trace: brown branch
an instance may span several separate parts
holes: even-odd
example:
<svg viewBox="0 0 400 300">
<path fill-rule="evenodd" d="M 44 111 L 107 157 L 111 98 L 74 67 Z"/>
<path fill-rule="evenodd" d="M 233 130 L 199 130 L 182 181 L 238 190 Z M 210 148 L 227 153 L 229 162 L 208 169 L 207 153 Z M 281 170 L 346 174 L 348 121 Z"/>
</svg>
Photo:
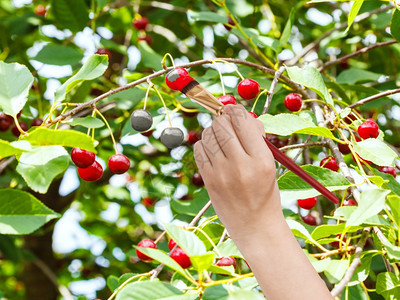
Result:
<svg viewBox="0 0 400 300">
<path fill-rule="evenodd" d="M 390 90 L 374 95 L 363 99 L 359 101 L 348 106 L 350 108 L 352 108 L 360 106 L 377 99 L 387 96 L 395 94 L 400 93 L 400 88 L 395 89 L 391 90 Z"/>
<path fill-rule="evenodd" d="M 4 160 L 0 161 L 0 173 L 1 175 L 3 171 L 15 160 L 15 156 L 13 156 L 9 158 Z"/>
<path fill-rule="evenodd" d="M 327 143 L 324 141 L 320 141 L 322 142 L 305 143 L 297 144 L 286 146 L 279 148 L 280 151 L 286 151 L 294 149 L 303 148 L 315 147 L 320 146 L 327 146 Z"/>
<path fill-rule="evenodd" d="M 331 295 L 334 297 L 339 296 L 343 290 L 347 285 L 350 281 L 353 275 L 357 268 L 361 263 L 361 258 L 360 258 L 371 228 L 365 228 L 363 231 L 362 235 L 356 246 L 355 255 L 354 259 L 353 260 L 345 274 L 342 280 L 337 284 L 335 286 L 331 291 Z"/>
<path fill-rule="evenodd" d="M 330 256 L 331 256 L 345 252 L 348 252 L 353 250 L 357 247 L 351 245 L 346 248 L 344 248 L 340 249 L 340 248 L 327 252 L 323 253 L 319 253 L 311 254 L 311 256 L 317 258 L 324 259 Z"/>
<path fill-rule="evenodd" d="M 277 83 L 279 79 L 282 74 L 286 69 L 286 67 L 285 66 L 281 66 L 275 73 L 274 79 L 273 80 L 271 84 L 270 90 L 269 90 L 266 102 L 264 107 L 262 113 L 263 114 L 267 113 L 271 104 L 273 95 L 277 85 Z"/>
<path fill-rule="evenodd" d="M 123 86 L 113 89 L 87 102 L 78 105 L 71 110 L 66 113 L 59 116 L 49 123 L 45 124 L 45 127 L 49 127 L 54 124 L 74 115 L 78 112 L 87 107 L 93 106 L 100 101 L 108 97 L 117 93 L 134 87 L 149 80 L 163 75 L 173 69 L 170 67 L 159 71 Z M 250 62 L 238 59 L 224 58 L 217 58 L 218 60 L 222 60 L 236 64 L 239 64 L 248 66 L 269 74 L 274 75 L 276 71 L 270 68 L 263 66 Z M 307 95 L 304 90 L 300 87 L 297 84 L 287 77 L 283 75 L 279 77 L 285 82 L 290 85 L 293 89 L 304 96 L 308 96 Z M 181 65 L 180 67 L 189 68 L 206 64 L 211 64 L 213 60 L 201 60 Z"/>
<path fill-rule="evenodd" d="M 390 45 L 397 43 L 397 41 L 396 40 L 393 40 L 389 41 L 375 44 L 367 47 L 365 47 L 357 51 L 347 55 L 341 57 L 335 60 L 327 62 L 317 70 L 322 71 L 331 66 L 342 62 L 351 58 L 367 52 L 379 47 L 382 47 Z"/>
</svg>

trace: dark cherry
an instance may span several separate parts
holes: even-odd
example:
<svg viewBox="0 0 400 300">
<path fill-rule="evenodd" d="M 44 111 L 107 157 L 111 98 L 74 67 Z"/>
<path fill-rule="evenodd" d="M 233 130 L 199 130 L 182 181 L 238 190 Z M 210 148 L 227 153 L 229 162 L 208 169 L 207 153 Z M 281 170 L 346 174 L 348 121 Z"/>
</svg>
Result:
<svg viewBox="0 0 400 300">
<path fill-rule="evenodd" d="M 231 104 L 236 105 L 237 103 L 237 102 L 236 98 L 232 95 L 223 95 L 219 97 L 218 96 L 218 100 L 224 105 Z"/>
<path fill-rule="evenodd" d="M 341 234 L 337 234 L 335 235 L 337 240 L 338 241 L 336 241 L 329 243 L 333 248 L 339 248 L 339 244 L 341 236 Z M 344 236 L 342 242 L 345 243 L 346 241 L 346 236 Z M 343 244 L 342 246 L 344 246 Z"/>
<path fill-rule="evenodd" d="M 140 132 L 148 131 L 152 126 L 153 124 L 153 120 L 152 115 L 146 110 L 142 109 L 138 109 L 134 111 L 133 111 L 130 119 L 132 128 Z"/>
<path fill-rule="evenodd" d="M 254 98 L 258 95 L 260 90 L 260 86 L 258 82 L 252 79 L 243 79 L 238 85 L 237 89 L 240 96 L 244 99 L 249 100 Z"/>
<path fill-rule="evenodd" d="M 235 24 L 232 18 L 230 17 L 228 17 L 227 24 L 230 24 L 228 25 L 224 24 L 225 29 L 229 31 L 231 31 L 232 27 L 236 25 Z"/>
<path fill-rule="evenodd" d="M 364 139 L 373 138 L 377 138 L 379 134 L 379 127 L 377 123 L 372 119 L 368 119 L 359 126 L 357 130 L 360 137 Z"/>
<path fill-rule="evenodd" d="M 388 166 L 382 166 L 377 169 L 381 172 L 386 173 L 392 175 L 395 179 L 397 175 L 396 173 L 396 169 L 394 167 Z"/>
<path fill-rule="evenodd" d="M 157 245 L 153 241 L 149 239 L 145 239 L 145 240 L 140 241 L 137 246 L 139 247 L 146 248 L 150 248 L 157 249 Z M 136 249 L 136 253 L 139 259 L 145 262 L 150 262 L 154 260 L 143 253 Z"/>
<path fill-rule="evenodd" d="M 89 182 L 96 181 L 101 178 L 103 173 L 103 169 L 101 165 L 96 161 L 94 161 L 94 163 L 90 166 L 86 168 L 78 168 L 78 173 L 81 179 L 82 179 Z"/>
<path fill-rule="evenodd" d="M 200 134 L 196 131 L 189 131 L 188 134 L 188 143 L 192 145 L 194 144 L 201 139 L 201 138 Z"/>
<path fill-rule="evenodd" d="M 179 199 L 179 200 L 184 201 L 192 201 L 194 198 L 192 196 L 188 195 L 185 195 L 180 198 Z"/>
<path fill-rule="evenodd" d="M 321 167 L 329 169 L 335 172 L 337 172 L 339 169 L 339 167 L 334 157 L 330 156 L 327 157 L 321 160 L 320 165 Z"/>
<path fill-rule="evenodd" d="M 21 134 L 16 125 L 14 125 L 11 130 L 12 134 L 17 137 L 21 136 L 19 135 Z M 28 129 L 28 128 L 27 124 L 23 122 L 19 122 L 19 124 L 21 128 L 23 131 L 27 131 Z"/>
<path fill-rule="evenodd" d="M 189 268 L 192 264 L 189 257 L 184 250 L 180 248 L 176 248 L 175 250 L 171 252 L 170 257 L 176 261 L 183 269 L 185 269 Z"/>
<path fill-rule="evenodd" d="M 284 100 L 284 104 L 287 109 L 293 112 L 296 112 L 300 110 L 302 105 L 302 99 L 300 95 L 296 93 L 291 93 L 287 95 Z"/>
<path fill-rule="evenodd" d="M 0 112 L 0 131 L 4 132 L 7 131 L 10 127 L 12 123 L 12 118 L 10 121 L 10 118 L 6 115 L 5 114 Z"/>
<path fill-rule="evenodd" d="M 141 135 L 148 137 L 152 136 L 152 135 L 154 131 L 155 130 L 147 130 L 149 131 L 141 132 Z"/>
<path fill-rule="evenodd" d="M 184 135 L 182 130 L 176 127 L 166 127 L 162 132 L 160 136 L 160 140 L 167 148 L 171 149 L 177 147 L 181 145 L 184 139 Z"/>
<path fill-rule="evenodd" d="M 142 198 L 141 202 L 145 207 L 150 208 L 154 207 L 154 206 L 156 202 L 156 200 L 150 197 L 146 197 Z"/>
<path fill-rule="evenodd" d="M 191 180 L 194 185 L 198 187 L 200 187 L 204 186 L 204 183 L 202 177 L 199 173 L 195 173 L 195 175 L 194 173 Z"/>
<path fill-rule="evenodd" d="M 218 260 L 216 264 L 218 266 L 233 266 L 235 269 L 236 265 L 236 261 L 234 257 L 230 256 L 226 257 L 223 257 Z"/>
<path fill-rule="evenodd" d="M 297 200 L 298 202 L 299 207 L 309 210 L 313 208 L 317 202 L 317 197 L 311 197 L 313 198 L 299 199 Z"/>
<path fill-rule="evenodd" d="M 175 247 L 176 243 L 172 238 L 171 238 L 168 243 L 168 247 L 170 251 L 171 250 Z"/>
<path fill-rule="evenodd" d="M 303 217 L 302 218 L 303 222 L 307 224 L 312 226 L 316 226 L 317 224 L 316 218 L 310 214 L 307 215 Z"/>
<path fill-rule="evenodd" d="M 43 121 L 43 120 L 39 118 L 36 118 L 32 121 L 31 126 L 31 127 L 40 126 L 42 125 Z"/>
<path fill-rule="evenodd" d="M 338 143 L 338 148 L 341 153 L 345 155 L 346 154 L 352 153 L 351 152 L 351 151 L 348 145 L 349 144 L 344 144 Z"/>
<path fill-rule="evenodd" d="M 95 154 L 92 152 L 83 149 L 77 148 L 73 148 L 71 152 L 71 158 L 75 165 L 80 168 L 87 168 L 91 166 L 95 161 Z"/>
<path fill-rule="evenodd" d="M 108 56 L 108 60 L 110 61 L 112 56 L 110 51 L 109 50 L 104 48 L 101 48 L 99 49 L 94 53 L 102 55 L 106 55 Z"/>
<path fill-rule="evenodd" d="M 139 41 L 144 41 L 150 46 L 152 45 L 153 41 L 152 37 L 148 35 L 144 35 L 146 36 L 142 36 L 138 37 L 138 41 L 141 42 Z"/>
<path fill-rule="evenodd" d="M 132 23 L 134 27 L 138 30 L 145 30 L 147 26 L 149 23 L 148 19 L 145 17 L 140 17 L 142 18 L 135 19 Z"/>
<path fill-rule="evenodd" d="M 115 174 L 122 174 L 128 171 L 130 167 L 130 162 L 128 158 L 124 155 L 122 154 L 115 154 L 111 156 L 108 161 L 108 166 L 111 172 Z"/>
</svg>

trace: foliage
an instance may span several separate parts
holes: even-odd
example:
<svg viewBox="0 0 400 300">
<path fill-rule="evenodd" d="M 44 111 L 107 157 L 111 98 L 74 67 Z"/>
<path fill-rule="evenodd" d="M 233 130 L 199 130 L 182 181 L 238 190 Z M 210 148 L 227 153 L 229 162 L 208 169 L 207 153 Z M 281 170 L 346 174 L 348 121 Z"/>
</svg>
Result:
<svg viewBox="0 0 400 300">
<path fill-rule="evenodd" d="M 295 175 L 278 167 L 277 174 L 285 215 L 290 227 L 314 266 L 334 294 L 342 299 L 400 299 L 399 265 L 400 255 L 400 185 L 393 176 L 379 171 L 380 166 L 398 166 L 399 134 L 399 94 L 400 16 L 396 1 L 267 1 L 183 1 L 45 0 L 23 1 L 0 1 L 0 121 L 7 119 L 20 135 L 16 137 L 9 129 L 0 132 L 0 299 L 55 299 L 62 296 L 69 300 L 71 291 L 77 299 L 107 298 L 128 299 L 258 299 L 264 298 L 253 275 L 212 209 L 207 207 L 209 199 L 205 188 L 193 185 L 191 178 L 197 171 L 193 156 L 193 146 L 188 142 L 170 151 L 157 138 L 168 123 L 160 95 L 164 100 L 173 124 L 187 131 L 199 132 L 210 124 L 209 112 L 169 88 L 164 83 L 163 55 L 170 53 L 177 64 L 190 69 L 190 74 L 217 97 L 225 93 L 234 94 L 239 74 L 259 81 L 262 92 L 256 101 L 239 100 L 245 107 L 259 115 L 270 138 L 309 173 L 342 200 L 335 206 Z M 115 136 L 120 150 L 131 160 L 131 167 L 125 175 L 113 175 L 107 168 L 100 181 L 72 186 L 77 174 L 68 154 L 73 146 L 92 151 L 105 163 L 114 152 L 110 131 Z M 52 250 L 52 239 L 65 234 L 56 230 L 74 211 L 79 213 L 79 228 L 104 246 L 99 252 L 91 242 L 85 246 L 74 245 L 62 254 Z M 145 105 L 154 118 L 153 134 L 146 138 L 131 128 L 129 113 Z M 368 117 L 377 120 L 381 131 L 377 139 L 356 140 L 357 127 Z M 295 206 L 296 199 L 319 196 L 318 208 L 309 212 L 318 220 L 318 226 L 306 225 L 302 217 L 309 213 Z M 192 266 L 185 270 L 168 255 L 167 241 L 172 238 L 190 257 Z M 158 249 L 140 248 L 142 252 L 154 259 L 151 263 L 140 262 L 136 256 L 136 244 L 145 237 L 158 241 Z M 291 113 L 284 107 L 284 96 L 292 92 L 302 93 L 303 107 L 299 113 Z M 339 173 L 318 166 L 321 159 L 332 154 L 340 165 Z M 87 294 L 76 289 L 74 283 L 82 282 L 86 285 L 99 278 L 100 285 Z M 219 257 L 235 257 L 238 266 L 219 267 L 215 263 Z M 131 24 L 141 16 L 147 16 L 150 23 L 145 30 L 138 30 Z M 29 124 L 36 118 L 44 119 L 43 125 L 23 130 L 22 123 Z M 348 144 L 351 153 L 343 155 L 338 151 L 337 144 Z M 343 206 L 346 199 L 356 199 L 358 206 Z M 39 5 L 45 5 L 47 12 L 43 15 L 34 12 Z M 107 49 L 111 55 L 94 54 L 99 49 Z M 268 99 L 272 99 L 267 113 L 261 116 Z M 283 76 L 273 79 L 277 70 L 282 70 Z M 118 212 L 114 219 L 109 216 L 114 209 Z M 154 200 L 155 205 L 144 201 L 146 197 Z M 65 236 L 65 242 L 74 242 L 73 238 Z M 163 214 L 170 213 L 174 216 L 168 219 Z M 228 17 L 232 18 L 234 25 L 228 23 Z M 48 289 L 34 289 L 45 285 Z"/>
</svg>

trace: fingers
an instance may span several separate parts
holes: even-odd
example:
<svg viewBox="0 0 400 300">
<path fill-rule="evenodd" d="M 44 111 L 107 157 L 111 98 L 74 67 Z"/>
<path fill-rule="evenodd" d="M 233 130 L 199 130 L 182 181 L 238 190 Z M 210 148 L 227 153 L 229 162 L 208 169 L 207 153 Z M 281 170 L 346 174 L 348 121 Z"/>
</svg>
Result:
<svg viewBox="0 0 400 300">
<path fill-rule="evenodd" d="M 218 159 L 224 158 L 225 156 L 220 146 L 212 128 L 213 124 L 212 126 L 207 128 L 203 130 L 201 142 L 204 150 L 207 155 L 212 162 Z"/>
<path fill-rule="evenodd" d="M 259 124 L 259 121 L 252 117 L 242 105 L 227 105 L 224 109 L 225 113 L 230 116 L 232 126 L 245 152 L 251 156 L 258 156 L 260 153 L 260 151 L 264 151 L 266 147 L 265 143 L 262 138 L 261 128 Z"/>
<path fill-rule="evenodd" d="M 212 168 L 212 163 L 204 149 L 202 141 L 199 141 L 195 143 L 194 148 L 194 157 L 198 168 L 203 177 L 204 177 L 204 175 L 209 173 Z"/>
</svg>

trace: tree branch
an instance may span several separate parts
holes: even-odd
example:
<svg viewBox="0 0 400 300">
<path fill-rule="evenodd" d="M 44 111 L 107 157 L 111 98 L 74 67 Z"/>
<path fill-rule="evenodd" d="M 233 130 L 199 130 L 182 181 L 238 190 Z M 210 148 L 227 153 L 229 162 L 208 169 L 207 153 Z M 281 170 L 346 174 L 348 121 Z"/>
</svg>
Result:
<svg viewBox="0 0 400 300">
<path fill-rule="evenodd" d="M 395 89 L 391 90 L 390 90 L 374 95 L 363 99 L 359 101 L 348 106 L 350 108 L 352 108 L 360 106 L 377 99 L 387 96 L 395 94 L 400 93 L 400 88 Z"/>
<path fill-rule="evenodd" d="M 281 66 L 275 73 L 274 79 L 273 80 L 271 84 L 270 90 L 269 90 L 266 102 L 263 110 L 262 113 L 263 114 L 267 113 L 268 110 L 271 104 L 273 95 L 277 85 L 277 83 L 279 79 L 282 74 L 286 69 L 286 67 L 285 66 Z"/>
<path fill-rule="evenodd" d="M 327 146 L 327 143 L 324 141 L 320 141 L 322 142 L 305 143 L 297 144 L 286 146 L 279 148 L 280 151 L 286 151 L 294 149 L 303 148 L 315 147 L 320 146 Z"/>
</svg>

